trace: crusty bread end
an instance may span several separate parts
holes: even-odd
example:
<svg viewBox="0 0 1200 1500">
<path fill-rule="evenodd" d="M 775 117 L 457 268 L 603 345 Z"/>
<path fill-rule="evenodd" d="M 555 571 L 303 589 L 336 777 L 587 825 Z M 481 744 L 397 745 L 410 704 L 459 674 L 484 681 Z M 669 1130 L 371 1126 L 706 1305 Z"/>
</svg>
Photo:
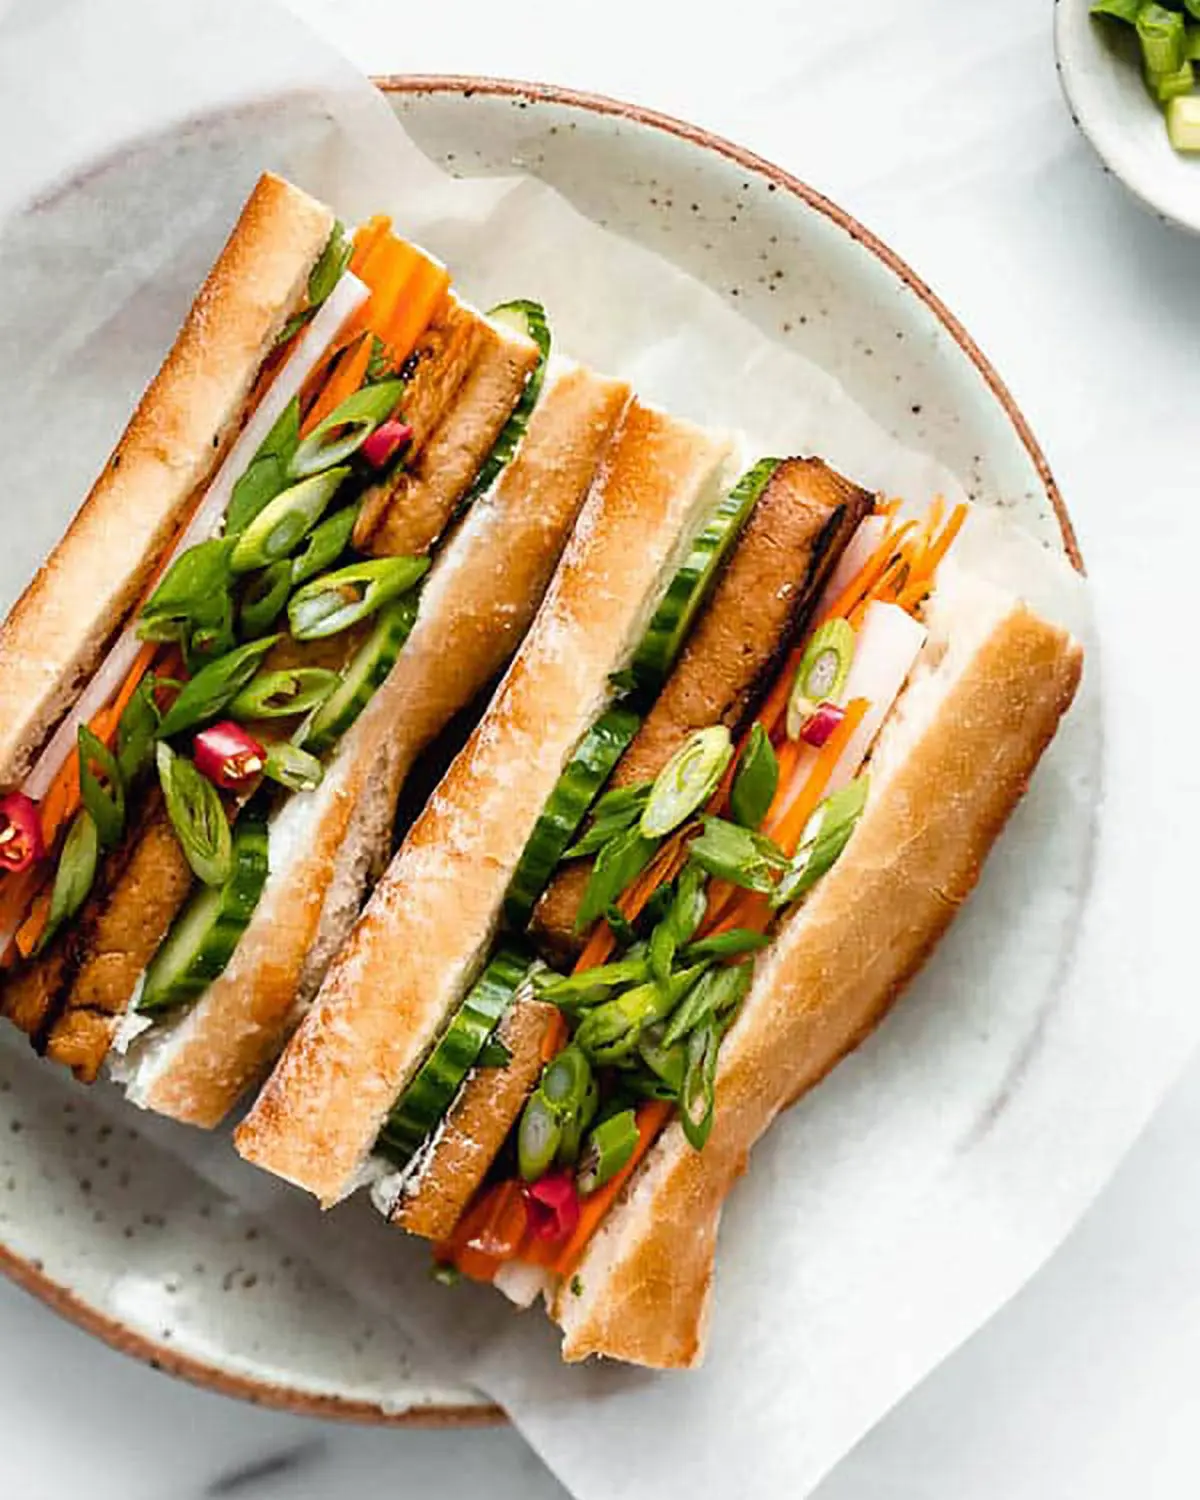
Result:
<svg viewBox="0 0 1200 1500">
<path fill-rule="evenodd" d="M 332 211 L 276 176 L 261 177 L 191 308 L 172 349 L 139 404 L 102 473 L 66 531 L 0 628 L 0 789 L 19 784 L 40 745 L 96 666 L 183 520 L 190 503 L 215 472 L 240 428 L 247 396 L 286 319 L 300 305 L 310 271 L 329 237 Z"/>
<path fill-rule="evenodd" d="M 977 880 L 983 863 L 1074 695 L 1081 671 L 1081 649 L 1069 635 L 990 587 L 951 579 L 926 609 L 930 640 L 872 758 L 870 801 L 846 850 L 760 961 L 752 989 L 719 1054 L 714 1129 L 702 1153 L 690 1148 L 678 1123 L 671 1123 L 643 1163 L 581 1259 L 570 1287 L 560 1288 L 552 1311 L 563 1330 L 563 1356 L 571 1362 L 597 1354 L 663 1369 L 693 1366 L 702 1358 L 721 1205 L 754 1146 L 779 1111 L 818 1081 L 875 1026 L 926 958 Z"/>
</svg>

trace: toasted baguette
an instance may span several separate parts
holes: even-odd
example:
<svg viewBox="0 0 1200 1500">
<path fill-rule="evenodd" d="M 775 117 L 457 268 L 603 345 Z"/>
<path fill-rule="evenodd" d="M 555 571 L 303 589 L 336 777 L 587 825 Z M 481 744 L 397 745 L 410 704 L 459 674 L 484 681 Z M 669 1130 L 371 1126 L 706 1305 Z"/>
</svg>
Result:
<svg viewBox="0 0 1200 1500">
<path fill-rule="evenodd" d="M 670 1124 L 626 1188 L 553 1305 L 569 1362 L 598 1354 L 657 1368 L 693 1367 L 702 1357 L 721 1206 L 753 1147 L 778 1113 L 819 1080 L 873 1028 L 919 968 L 978 879 L 980 868 L 1076 691 L 1082 650 L 1067 634 L 993 588 L 949 576 L 927 607 L 928 643 L 872 757 L 868 805 L 845 851 L 759 962 L 752 989 L 719 1054 L 714 1129 L 702 1153 L 689 1147 L 677 1122 Z"/>
<path fill-rule="evenodd" d="M 410 639 L 392 671 L 339 748 L 317 793 L 291 798 L 272 824 L 271 876 L 258 908 L 228 967 L 184 1017 L 156 1028 L 123 1068 L 132 1102 L 193 1124 L 212 1128 L 264 1072 L 283 1045 L 358 911 L 370 871 L 386 862 L 396 801 L 413 761 L 448 721 L 491 681 L 512 654 L 532 620 L 630 392 L 625 384 L 572 368 L 548 387 L 531 420 L 524 442 L 491 494 L 477 503 L 434 565 Z"/>
<path fill-rule="evenodd" d="M 334 224 L 332 211 L 270 173 L 259 180 L 156 377 L 147 389 L 101 475 L 68 528 L 0 628 L 0 789 L 20 783 L 42 741 L 98 664 L 106 644 L 122 624 L 187 513 L 191 501 L 210 479 L 240 429 L 246 402 L 262 364 L 284 324 L 301 303 L 309 274 Z"/>
<path fill-rule="evenodd" d="M 725 480 L 731 444 L 635 402 L 630 406 L 533 628 L 479 726 L 417 821 L 329 973 L 311 1010 L 234 1139 L 241 1155 L 333 1204 L 356 1186 L 388 1111 L 445 1024 L 487 954 L 511 874 L 567 758 L 611 697 L 610 675 L 626 666 L 668 581 Z"/>
</svg>

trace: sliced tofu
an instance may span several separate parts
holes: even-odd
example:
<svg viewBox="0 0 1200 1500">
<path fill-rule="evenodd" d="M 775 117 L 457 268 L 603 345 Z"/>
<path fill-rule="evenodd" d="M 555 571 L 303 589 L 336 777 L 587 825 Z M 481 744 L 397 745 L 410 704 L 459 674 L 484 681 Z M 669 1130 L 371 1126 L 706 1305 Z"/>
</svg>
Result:
<svg viewBox="0 0 1200 1500">
<path fill-rule="evenodd" d="M 158 787 L 147 793 L 140 815 L 121 844 L 106 858 L 96 885 L 77 917 L 41 956 L 24 965 L 9 980 L 0 996 L 0 1011 L 23 1030 L 45 1054 L 72 1067 L 83 1081 L 93 1081 L 107 1052 L 111 1036 L 140 975 L 183 904 L 192 884 L 192 873 L 172 829 Z"/>
<path fill-rule="evenodd" d="M 447 1239 L 482 1182 L 518 1118 L 542 1071 L 545 1041 L 557 1024 L 556 1007 L 536 1000 L 518 1000 L 501 1021 L 497 1035 L 512 1052 L 508 1066 L 477 1069 L 467 1077 L 432 1144 L 426 1148 L 391 1214 L 392 1222 L 417 1235 L 434 1240 Z"/>
<path fill-rule="evenodd" d="M 817 459 L 784 459 L 764 489 L 665 687 L 614 771 L 610 784 L 617 788 L 651 781 L 693 731 L 720 723 L 738 732 L 795 636 L 804 625 L 839 554 L 870 507 L 872 497 Z M 585 934 L 575 933 L 575 919 L 594 865 L 591 859 L 574 860 L 553 879 L 535 910 L 532 931 L 545 952 L 560 961 L 581 950 Z"/>
<path fill-rule="evenodd" d="M 401 417 L 414 429 L 404 467 L 396 476 L 366 492 L 355 529 L 354 544 L 361 551 L 390 556 L 423 554 L 447 526 L 518 400 L 539 354 L 531 339 L 494 323 L 451 296 L 410 360 L 411 373 L 401 408 Z"/>
</svg>

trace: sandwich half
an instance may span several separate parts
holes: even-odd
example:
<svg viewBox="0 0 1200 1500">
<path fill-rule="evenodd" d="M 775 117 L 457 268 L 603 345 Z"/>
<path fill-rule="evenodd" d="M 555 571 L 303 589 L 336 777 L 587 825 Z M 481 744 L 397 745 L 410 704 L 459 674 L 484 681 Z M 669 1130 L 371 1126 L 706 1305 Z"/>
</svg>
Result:
<svg viewBox="0 0 1200 1500">
<path fill-rule="evenodd" d="M 454 294 L 446 268 L 374 218 L 349 236 L 326 207 L 268 176 L 256 188 L 167 359 L 74 522 L 0 630 L 0 693 L 19 706 L 0 737 L 1 1010 L 47 1055 L 90 1082 L 110 1054 L 134 1101 L 201 1125 L 214 1125 L 272 1061 L 389 852 L 396 797 L 418 754 L 502 669 L 531 621 L 628 399 L 627 387 L 551 357 L 549 326 L 536 303 L 513 303 L 484 316 Z"/>
<path fill-rule="evenodd" d="M 241 1153 L 332 1202 L 365 1180 L 392 1221 L 433 1241 L 442 1267 L 496 1285 L 521 1304 L 542 1296 L 563 1330 L 565 1359 L 602 1355 L 660 1368 L 690 1367 L 702 1358 L 720 1209 L 770 1121 L 866 1036 L 919 968 L 962 902 L 1077 689 L 1082 652 L 1068 633 L 956 564 L 951 549 L 969 511 L 885 505 L 813 458 L 756 463 L 697 528 L 625 646 L 612 694 L 555 746 L 556 782 L 536 785 L 541 812 L 513 827 L 485 789 L 526 784 L 529 751 L 496 700 L 377 890 L 309 1015 L 237 1136 Z M 418 932 L 437 932 L 486 884 L 452 960 L 442 948 L 413 965 Z M 535 648 L 541 617 L 512 673 Z"/>
</svg>

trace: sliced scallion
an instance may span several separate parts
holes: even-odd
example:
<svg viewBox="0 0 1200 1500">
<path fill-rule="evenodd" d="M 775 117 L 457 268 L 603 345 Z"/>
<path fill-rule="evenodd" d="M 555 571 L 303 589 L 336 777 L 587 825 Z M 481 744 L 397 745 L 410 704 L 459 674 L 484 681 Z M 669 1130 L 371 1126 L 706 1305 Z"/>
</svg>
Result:
<svg viewBox="0 0 1200 1500">
<path fill-rule="evenodd" d="M 350 471 L 347 467 L 333 467 L 294 484 L 270 501 L 238 537 L 230 557 L 230 566 L 235 574 L 258 570 L 290 556 L 308 533 L 318 522 L 340 485 Z"/>
<path fill-rule="evenodd" d="M 49 912 L 45 926 L 34 950 L 37 955 L 43 952 L 66 922 L 75 916 L 88 896 L 95 878 L 99 855 L 99 837 L 94 819 L 86 808 L 81 808 L 72 821 L 61 851 L 53 885 Z"/>
<path fill-rule="evenodd" d="M 756 720 L 740 755 L 730 791 L 729 808 L 733 821 L 751 829 L 759 828 L 771 805 L 778 787 L 779 773 L 778 761 L 766 730 L 762 724 Z"/>
<path fill-rule="evenodd" d="M 1185 61 L 1185 22 L 1182 14 L 1155 3 L 1149 3 L 1140 7 L 1134 22 L 1142 52 L 1144 67 L 1148 77 L 1177 73 Z"/>
<path fill-rule="evenodd" d="M 263 658 L 281 636 L 276 634 L 248 643 L 202 669 L 183 685 L 176 699 L 161 720 L 158 732 L 162 738 L 169 738 L 215 717 L 255 675 Z"/>
<path fill-rule="evenodd" d="M 220 886 L 229 878 L 233 865 L 232 839 L 228 819 L 216 788 L 188 759 L 175 753 L 167 744 L 160 742 L 156 752 L 159 777 L 171 823 L 187 861 L 196 876 L 207 886 Z"/>
<path fill-rule="evenodd" d="M 347 398 L 306 436 L 300 440 L 291 458 L 288 472 L 292 478 L 303 479 L 320 474 L 342 464 L 356 452 L 375 429 L 390 416 L 400 402 L 405 386 L 402 380 L 386 380 L 362 388 Z"/>
<path fill-rule="evenodd" d="M 728 729 L 722 723 L 694 732 L 675 752 L 656 778 L 639 821 L 640 832 L 648 839 L 661 838 L 683 823 L 709 799 L 723 776 L 733 754 L 732 740 Z"/>
<path fill-rule="evenodd" d="M 95 824 L 101 848 L 110 849 L 118 843 L 124 830 L 126 818 L 126 801 L 124 784 L 117 758 L 85 723 L 78 728 L 78 754 L 81 798 Z"/>
<path fill-rule="evenodd" d="M 340 681 L 338 674 L 330 670 L 318 668 L 291 668 L 259 673 L 230 702 L 228 710 L 232 718 L 243 721 L 288 716 L 309 711 L 324 702 Z"/>
<path fill-rule="evenodd" d="M 350 628 L 413 588 L 430 568 L 428 557 L 399 556 L 355 563 L 310 581 L 293 594 L 288 604 L 288 617 L 292 635 L 301 641 L 325 638 Z"/>
</svg>

